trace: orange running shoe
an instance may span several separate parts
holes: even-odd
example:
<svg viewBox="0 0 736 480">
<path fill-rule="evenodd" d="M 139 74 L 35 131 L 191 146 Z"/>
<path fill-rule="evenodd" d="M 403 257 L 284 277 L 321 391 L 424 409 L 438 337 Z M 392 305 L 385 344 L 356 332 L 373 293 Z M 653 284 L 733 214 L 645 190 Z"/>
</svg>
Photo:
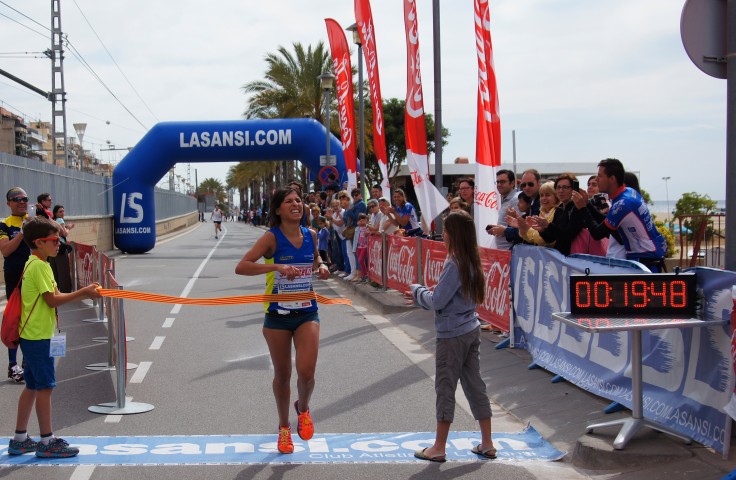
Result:
<svg viewBox="0 0 736 480">
<path fill-rule="evenodd" d="M 291 436 L 291 428 L 289 424 L 288 426 L 284 427 L 279 426 L 279 431 L 278 448 L 279 452 L 283 454 L 290 454 L 294 452 L 294 447 Z"/>
<path fill-rule="evenodd" d="M 305 412 L 300 412 L 298 405 L 298 400 L 295 400 L 294 406 L 298 416 L 298 422 L 297 429 L 299 437 L 303 440 L 309 440 L 313 437 L 314 431 L 314 426 L 309 410 Z"/>
</svg>

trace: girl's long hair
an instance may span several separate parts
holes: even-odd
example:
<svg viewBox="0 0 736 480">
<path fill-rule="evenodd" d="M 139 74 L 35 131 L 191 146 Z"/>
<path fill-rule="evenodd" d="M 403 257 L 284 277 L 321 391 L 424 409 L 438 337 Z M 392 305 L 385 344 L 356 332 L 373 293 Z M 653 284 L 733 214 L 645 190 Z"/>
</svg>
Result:
<svg viewBox="0 0 736 480">
<path fill-rule="evenodd" d="M 485 291 L 485 280 L 481 264 L 474 222 L 472 218 L 466 211 L 452 211 L 444 220 L 445 236 L 449 255 L 456 263 L 459 271 L 461 283 L 461 291 L 466 300 L 479 304 L 483 303 Z"/>
</svg>

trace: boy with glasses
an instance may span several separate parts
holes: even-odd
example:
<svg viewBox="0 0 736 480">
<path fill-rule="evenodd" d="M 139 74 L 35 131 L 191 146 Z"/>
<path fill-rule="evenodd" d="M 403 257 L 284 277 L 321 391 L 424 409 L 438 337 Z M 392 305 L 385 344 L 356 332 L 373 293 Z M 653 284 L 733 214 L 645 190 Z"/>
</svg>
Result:
<svg viewBox="0 0 736 480">
<path fill-rule="evenodd" d="M 19 397 L 15 433 L 9 442 L 8 455 L 19 455 L 33 452 L 40 458 L 64 458 L 78 455 L 79 449 L 70 446 L 65 440 L 53 436 L 51 394 L 56 385 L 55 368 L 55 357 L 64 356 L 66 349 L 65 336 L 56 334 L 59 330 L 56 308 L 67 303 L 85 298 L 101 298 L 97 290 L 99 286 L 96 282 L 72 293 L 59 293 L 48 259 L 57 255 L 60 243 L 57 223 L 42 217 L 37 217 L 26 222 L 23 228 L 24 241 L 32 253 L 24 267 L 25 272 L 21 295 L 23 304 L 20 322 L 20 347 L 24 355 L 25 378 L 26 386 Z M 35 408 L 42 440 L 36 442 L 27 435 L 27 425 Z"/>
<path fill-rule="evenodd" d="M 23 241 L 22 225 L 28 217 L 27 212 L 29 199 L 27 194 L 21 187 L 13 187 L 6 194 L 7 204 L 12 214 L 0 222 L 0 251 L 4 258 L 4 274 L 6 297 L 8 300 L 19 282 L 25 265 L 30 255 L 30 249 Z M 17 383 L 24 383 L 23 368 L 17 364 L 17 348 L 8 349 L 9 364 L 8 369 L 8 378 Z"/>
</svg>

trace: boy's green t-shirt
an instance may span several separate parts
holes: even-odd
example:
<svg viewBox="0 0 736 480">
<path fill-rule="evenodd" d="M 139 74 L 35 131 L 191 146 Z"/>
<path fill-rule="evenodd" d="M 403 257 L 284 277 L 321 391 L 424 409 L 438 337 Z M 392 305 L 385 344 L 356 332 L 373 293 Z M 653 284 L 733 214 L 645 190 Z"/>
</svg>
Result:
<svg viewBox="0 0 736 480">
<path fill-rule="evenodd" d="M 52 270 L 48 262 L 40 259 L 32 253 L 26 264 L 26 268 L 22 283 L 21 295 L 23 304 L 21 320 L 19 325 L 20 337 L 29 340 L 38 340 L 51 339 L 54 335 L 56 320 L 56 310 L 48 305 L 40 295 L 47 292 L 55 292 L 56 286 Z M 30 311 L 30 319 L 28 316 Z"/>
</svg>

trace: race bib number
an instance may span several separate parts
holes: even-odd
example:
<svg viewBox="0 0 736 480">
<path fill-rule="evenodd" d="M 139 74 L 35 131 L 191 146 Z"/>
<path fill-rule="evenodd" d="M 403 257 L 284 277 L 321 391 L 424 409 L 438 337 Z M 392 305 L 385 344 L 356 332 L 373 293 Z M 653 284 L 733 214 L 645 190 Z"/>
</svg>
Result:
<svg viewBox="0 0 736 480">
<path fill-rule="evenodd" d="M 287 293 L 303 293 L 312 291 L 312 264 L 293 264 L 292 266 L 299 269 L 299 275 L 290 281 L 287 277 L 280 274 L 276 280 L 276 289 L 278 294 Z M 311 300 L 302 300 L 304 301 L 284 302 L 279 302 L 277 307 L 290 310 L 307 308 L 311 306 Z"/>
</svg>

